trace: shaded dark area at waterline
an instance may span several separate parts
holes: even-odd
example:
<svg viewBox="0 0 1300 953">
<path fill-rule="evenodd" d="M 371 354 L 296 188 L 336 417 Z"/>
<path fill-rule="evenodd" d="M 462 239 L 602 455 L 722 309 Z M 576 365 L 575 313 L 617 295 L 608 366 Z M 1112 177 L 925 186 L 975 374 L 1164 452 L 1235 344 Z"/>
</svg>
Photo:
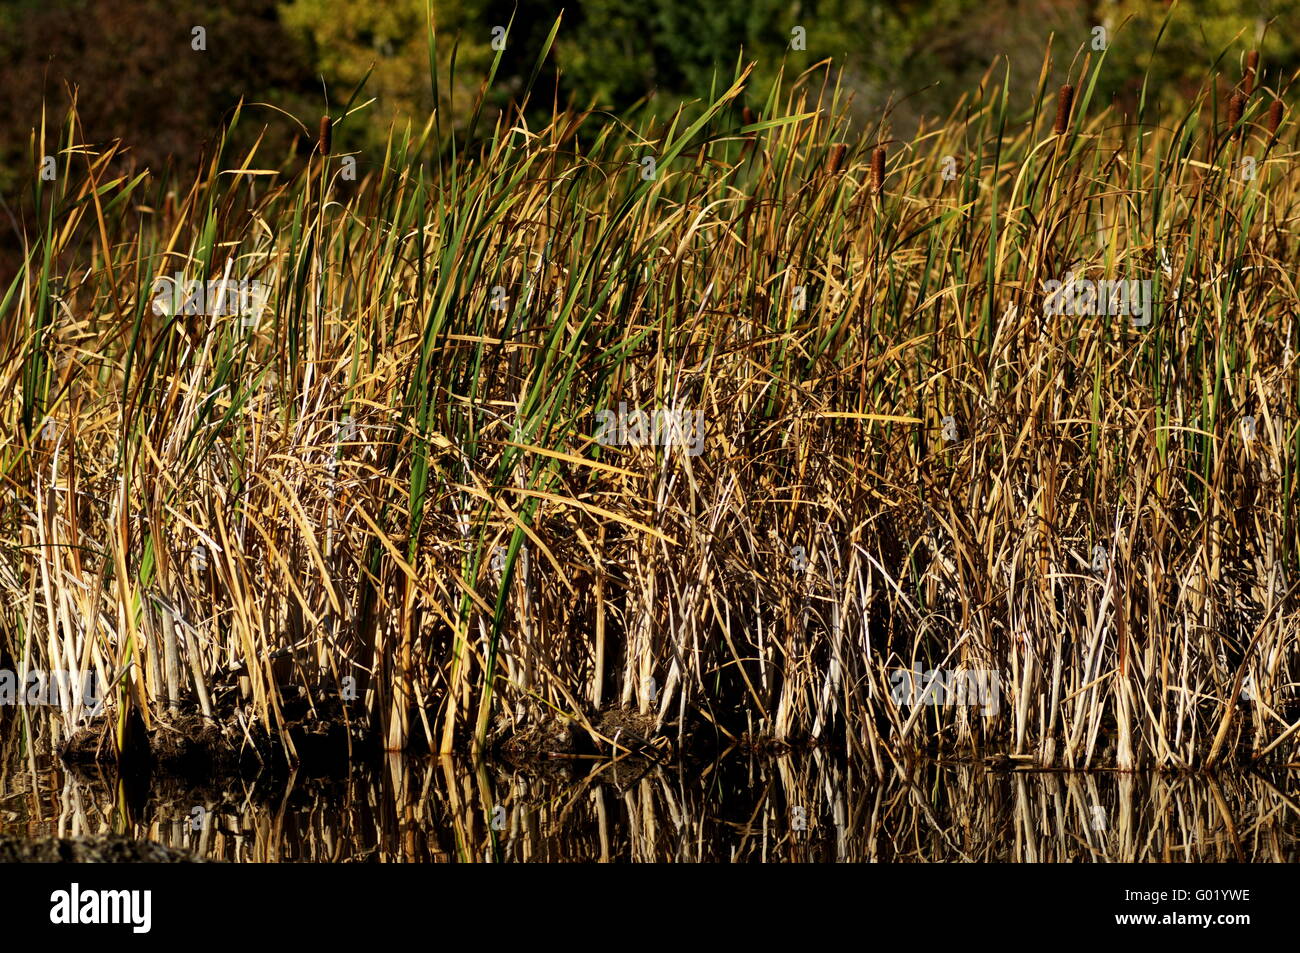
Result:
<svg viewBox="0 0 1300 953">
<path fill-rule="evenodd" d="M 829 758 L 854 758 L 879 777 L 898 764 L 916 759 L 980 764 L 997 769 L 1074 771 L 1123 770 L 1114 767 L 1121 738 L 1114 720 L 1102 718 L 1091 729 L 1092 740 L 1078 761 L 1064 762 L 1041 745 L 1018 745 L 1012 732 L 996 725 L 997 687 L 983 700 L 973 695 L 964 705 L 941 700 L 947 690 L 937 677 L 925 691 L 913 685 L 911 703 L 896 691 L 896 709 L 906 717 L 900 726 L 881 718 L 875 726 L 880 742 L 866 751 L 843 723 L 829 723 L 821 737 L 795 735 L 780 739 L 709 721 L 695 713 L 680 723 L 616 704 L 599 711 L 555 712 L 510 726 L 504 718 L 491 736 L 484 757 L 517 766 L 553 759 L 614 760 L 629 757 L 659 764 L 711 761 L 731 752 L 765 756 L 818 752 Z M 294 772 L 308 777 L 341 776 L 359 762 L 372 763 L 390 753 L 358 705 L 315 700 L 287 685 L 277 712 L 281 728 L 267 732 L 249 706 L 231 705 L 210 719 L 192 711 L 168 711 L 154 716 L 147 726 L 136 708 L 120 719 L 113 713 L 82 718 L 69 736 L 59 717 L 42 717 L 58 709 L 35 707 L 9 718 L 0 706 L 0 737 L 30 738 L 35 750 L 52 752 L 70 767 L 105 770 L 119 765 L 128 776 L 139 778 L 154 773 L 190 781 L 214 776 L 283 779 Z M 1216 741 L 1217 758 L 1212 766 L 1207 758 L 1208 742 L 1189 751 L 1186 767 L 1156 766 L 1150 770 L 1178 773 L 1201 771 L 1280 771 L 1297 767 L 1278 746 L 1258 744 L 1269 716 L 1245 696 L 1223 713 L 1225 731 Z M 945 732 L 954 707 L 970 711 L 960 723 L 971 734 L 956 744 Z M 433 753 L 426 745 L 414 744 L 401 753 L 416 758 Z M 1282 710 L 1294 718 L 1293 705 Z"/>
<path fill-rule="evenodd" d="M 76 770 L 52 758 L 20 754 L 11 746 L 0 776 L 0 840 L 10 849 L 26 840 L 25 857 L 51 853 L 50 838 L 67 838 L 93 855 L 109 834 L 138 840 L 142 857 L 157 856 L 153 843 L 179 855 L 217 861 L 416 862 L 617 861 L 828 862 L 1286 862 L 1300 859 L 1300 777 L 1294 773 L 1193 775 L 1008 771 L 975 764 L 927 762 L 877 778 L 869 770 L 818 751 L 765 758 L 736 752 L 706 764 L 658 764 L 644 760 L 552 759 L 529 766 L 389 755 L 338 778 L 211 778 L 201 785 L 156 775 L 147 783 L 125 783 L 113 770 Z"/>
</svg>

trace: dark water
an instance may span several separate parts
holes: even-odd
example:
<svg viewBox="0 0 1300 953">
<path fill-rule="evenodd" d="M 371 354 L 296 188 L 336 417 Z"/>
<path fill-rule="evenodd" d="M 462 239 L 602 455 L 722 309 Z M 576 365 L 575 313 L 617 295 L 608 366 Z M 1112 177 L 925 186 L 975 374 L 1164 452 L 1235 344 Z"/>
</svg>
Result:
<svg viewBox="0 0 1300 953">
<path fill-rule="evenodd" d="M 6 744 L 0 767 L 0 833 L 32 837 L 124 833 L 226 861 L 430 862 L 605 861 L 853 861 L 908 862 L 959 861 L 1293 861 L 1300 853 L 1300 778 L 1296 774 L 1201 777 L 989 771 L 981 765 L 929 763 L 882 777 L 819 753 L 759 759 L 734 752 L 713 763 L 688 766 L 553 760 L 530 770 L 450 759 L 391 757 L 376 766 L 357 767 L 347 779 L 213 780 L 201 786 L 155 779 L 146 787 L 130 787 L 107 775 L 85 776 Z"/>
</svg>

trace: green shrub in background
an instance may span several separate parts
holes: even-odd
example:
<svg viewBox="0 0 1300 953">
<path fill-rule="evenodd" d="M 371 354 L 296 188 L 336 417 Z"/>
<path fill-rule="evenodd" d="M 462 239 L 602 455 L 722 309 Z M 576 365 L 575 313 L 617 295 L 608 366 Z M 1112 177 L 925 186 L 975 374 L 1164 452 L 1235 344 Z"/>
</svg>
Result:
<svg viewBox="0 0 1300 953">
<path fill-rule="evenodd" d="M 1097 4 L 1101 22 L 1124 29 L 1112 32 L 1111 58 L 1117 87 L 1130 91 L 1140 88 L 1143 72 L 1149 68 L 1155 96 L 1185 98 L 1193 94 L 1216 67 L 1236 79 L 1246 50 L 1260 49 L 1265 83 L 1280 91 L 1300 67 L 1300 5 L 1293 0 L 1186 0 L 1178 4 L 1165 27 L 1166 4 L 1132 0 Z M 1159 47 L 1152 52 L 1159 35 Z"/>
<path fill-rule="evenodd" d="M 1038 84 L 1041 51 L 1047 35 L 1056 36 L 1051 86 L 1062 81 L 1096 24 L 1108 27 L 1110 47 L 1095 95 L 1098 101 L 1134 104 L 1149 69 L 1154 102 L 1191 96 L 1216 66 L 1235 79 L 1245 50 L 1263 50 L 1264 82 L 1279 88 L 1300 68 L 1300 5 L 1293 0 L 1099 0 L 719 0 L 706 4 L 693 0 L 592 0 L 564 5 L 546 0 L 432 0 L 443 77 L 455 55 L 455 77 L 439 85 L 444 129 L 465 122 L 493 59 L 492 30 L 512 24 L 485 114 L 509 102 L 529 78 L 557 16 L 564 15 L 551 55 L 535 88 L 533 109 L 548 114 L 552 97 L 617 113 L 644 99 L 647 108 L 668 115 L 685 99 L 705 100 L 741 58 L 755 63 L 750 105 L 781 69 L 790 76 L 830 57 L 836 80 L 853 95 L 858 122 L 874 124 L 888 107 L 894 135 L 907 137 L 924 116 L 944 116 L 993 64 L 997 83 L 1008 69 L 1013 109 L 1028 106 Z M 87 142 L 122 138 L 130 147 L 125 160 L 158 169 L 170 162 L 189 172 L 239 99 L 275 108 L 247 108 L 238 136 L 263 135 L 266 152 L 280 154 L 328 108 L 335 114 L 369 71 L 359 110 L 336 130 L 339 149 L 376 148 L 394 116 L 423 125 L 433 105 L 426 28 L 426 0 L 19 0 L 0 5 L 0 195 L 9 202 L 31 177 L 30 145 L 43 100 L 59 115 L 75 87 Z M 189 51 L 189 29 L 194 22 L 208 25 L 211 40 L 204 54 Z M 1152 47 L 1171 8 L 1174 13 L 1153 56 Z M 802 28 L 804 49 L 792 49 L 792 30 Z"/>
<path fill-rule="evenodd" d="M 651 109 L 670 114 L 682 99 L 706 99 L 722 78 L 732 76 L 738 57 L 757 63 L 752 89 L 764 89 L 779 70 L 797 73 L 826 58 L 834 60 L 839 81 L 855 95 L 858 119 L 873 123 L 890 104 L 895 124 L 905 135 L 924 116 L 944 116 L 992 65 L 1009 70 L 1014 105 L 1027 107 L 1038 84 L 1042 44 L 1050 34 L 1057 38 L 1052 84 L 1062 82 L 1078 49 L 1091 50 L 1094 26 L 1106 26 L 1110 47 L 1098 97 L 1135 103 L 1147 70 L 1155 80 L 1151 94 L 1179 97 L 1200 86 L 1218 56 L 1231 48 L 1232 70 L 1245 50 L 1260 47 L 1274 76 L 1289 76 L 1300 64 L 1300 10 L 1294 0 L 1188 0 L 1175 4 L 1136 0 L 801 0 L 722 0 L 704 5 L 693 0 L 597 0 L 566 4 L 541 0 L 438 0 L 435 9 L 443 65 L 456 43 L 459 81 L 450 93 L 467 105 L 494 54 L 490 44 L 492 28 L 512 24 L 493 99 L 499 105 L 523 84 L 557 16 L 564 17 L 542 89 L 597 109 L 620 111 L 648 96 Z M 396 110 L 419 116 L 431 105 L 424 33 L 424 0 L 292 0 L 280 7 L 286 27 L 311 41 L 317 68 L 334 86 L 351 88 L 375 64 L 366 93 L 378 97 L 376 117 L 384 120 Z M 1155 39 L 1171 9 L 1174 15 L 1153 57 Z M 792 46 L 794 28 L 802 29 L 802 50 Z"/>
<path fill-rule="evenodd" d="M 428 48 L 426 0 L 292 0 L 280 4 L 280 18 L 286 29 L 307 43 L 314 55 L 316 67 L 330 89 L 331 103 L 337 110 L 364 78 L 365 84 L 359 103 L 372 98 L 376 101 L 363 112 L 360 120 L 353 118 L 343 126 L 341 146 L 377 146 L 393 118 L 408 118 L 418 127 L 425 122 L 433 105 Z M 457 78 L 450 88 L 440 90 L 443 108 L 467 112 L 492 62 L 491 32 L 479 3 L 437 1 L 433 10 L 439 38 L 439 65 L 445 77 L 453 45 L 456 50 Z"/>
</svg>

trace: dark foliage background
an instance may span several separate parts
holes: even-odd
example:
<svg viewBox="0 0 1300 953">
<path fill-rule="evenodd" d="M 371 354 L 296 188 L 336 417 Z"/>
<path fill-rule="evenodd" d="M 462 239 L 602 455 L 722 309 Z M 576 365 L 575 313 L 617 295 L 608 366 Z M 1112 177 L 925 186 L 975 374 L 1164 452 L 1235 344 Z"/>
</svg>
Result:
<svg viewBox="0 0 1300 953">
<path fill-rule="evenodd" d="M 554 101 L 616 112 L 636 105 L 665 114 L 729 81 L 739 59 L 757 64 L 749 98 L 757 103 L 777 73 L 795 74 L 829 57 L 862 122 L 875 122 L 887 108 L 896 134 L 909 135 L 924 116 L 943 116 L 995 64 L 1010 71 L 1012 95 L 1024 107 L 1033 93 L 1048 40 L 1054 37 L 1053 83 L 1062 78 L 1098 23 L 1109 28 L 1108 88 L 1095 97 L 1133 103 L 1149 70 L 1155 96 L 1188 96 L 1217 68 L 1235 74 L 1245 49 L 1263 49 L 1269 84 L 1284 88 L 1300 64 L 1300 13 L 1294 0 L 1185 0 L 1179 4 L 1156 54 L 1151 49 L 1171 4 L 1146 0 L 735 0 L 699 3 L 694 0 L 590 0 L 566 4 L 534 0 L 436 0 L 439 68 L 456 74 L 442 82 L 443 114 L 452 126 L 464 121 L 495 53 L 490 46 L 492 27 L 514 22 L 488 107 L 503 107 L 521 89 L 560 11 L 563 24 L 533 100 L 537 113 L 544 116 Z M 2 244 L 19 248 L 25 197 L 39 162 L 33 142 L 42 123 L 59 124 L 75 94 L 83 143 L 124 142 L 123 170 L 193 171 L 242 98 L 246 104 L 232 147 L 245 150 L 261 136 L 260 164 L 276 163 L 294 148 L 305 154 L 320 114 L 337 111 L 370 69 L 362 100 L 375 100 L 335 132 L 340 148 L 381 150 L 392 120 L 421 126 L 434 103 L 429 79 L 425 0 L 225 0 L 221 3 L 161 0 L 14 0 L 0 7 L 0 194 L 9 221 Z M 190 48 L 195 24 L 207 29 L 207 50 Z M 805 30 L 807 50 L 790 50 L 791 29 Z"/>
</svg>

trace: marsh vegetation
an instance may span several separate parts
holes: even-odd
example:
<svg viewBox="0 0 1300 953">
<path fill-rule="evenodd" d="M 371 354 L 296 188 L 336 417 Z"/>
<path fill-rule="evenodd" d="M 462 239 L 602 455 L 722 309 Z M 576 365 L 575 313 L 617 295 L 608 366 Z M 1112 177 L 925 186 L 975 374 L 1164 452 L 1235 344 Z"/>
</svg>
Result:
<svg viewBox="0 0 1300 953">
<path fill-rule="evenodd" d="M 365 105 L 360 93 L 303 136 L 317 143 L 309 161 L 227 149 L 224 129 L 193 182 L 111 174 L 116 146 L 81 142 L 76 112 L 39 125 L 32 168 L 55 156 L 56 176 L 37 177 L 25 265 L 0 294 L 0 662 L 12 671 L 93 671 L 104 688 L 102 713 L 73 698 L 0 716 L 50 748 L 88 731 L 98 753 L 126 752 L 197 718 L 240 750 L 279 751 L 289 767 L 325 724 L 344 747 L 479 753 L 514 740 L 540 753 L 641 755 L 661 764 L 688 750 L 825 748 L 882 777 L 917 753 L 1055 768 L 1183 769 L 1246 761 L 1283 765 L 1297 761 L 1297 358 L 1296 220 L 1300 186 L 1283 78 L 1240 50 L 1175 114 L 1142 101 L 1130 116 L 1093 98 L 1105 54 L 1078 54 L 1066 90 L 1039 81 L 1028 113 L 1010 111 L 1006 79 L 994 69 L 946 121 L 899 142 L 886 114 L 866 129 L 852 124 L 830 70 L 819 66 L 756 89 L 741 68 L 706 102 L 615 122 L 561 107 L 541 126 L 520 110 L 393 127 L 382 153 L 334 154 L 330 135 Z M 620 407 L 693 416 L 704 427 L 697 454 L 669 441 L 598 441 L 598 415 Z M 997 673 L 998 704 L 914 704 L 890 689 L 897 671 Z M 177 275 L 198 282 L 259 282 L 265 308 L 239 314 L 154 304 L 154 279 Z M 1044 308 L 1045 282 L 1149 282 L 1149 315 Z"/>
</svg>

